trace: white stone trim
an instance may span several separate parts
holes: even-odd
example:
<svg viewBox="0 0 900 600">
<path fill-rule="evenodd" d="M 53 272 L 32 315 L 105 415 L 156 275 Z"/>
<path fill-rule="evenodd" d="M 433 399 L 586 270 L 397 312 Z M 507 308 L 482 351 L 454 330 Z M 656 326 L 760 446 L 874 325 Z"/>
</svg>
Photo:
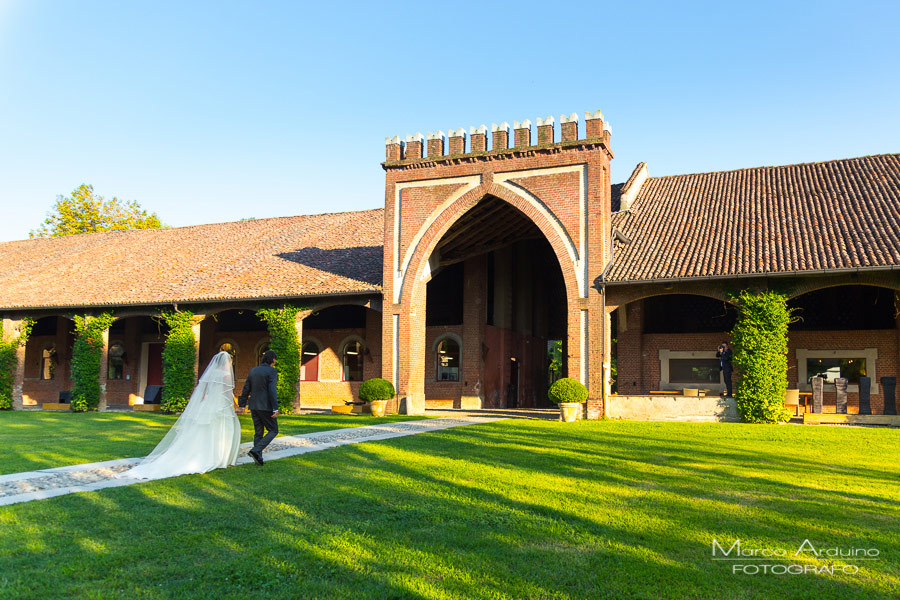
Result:
<svg viewBox="0 0 900 600">
<path fill-rule="evenodd" d="M 649 170 L 645 161 L 641 165 L 630 186 L 622 191 L 619 210 L 624 211 L 628 211 L 636 199 L 640 190 L 649 177 Z"/>
<path fill-rule="evenodd" d="M 580 312 L 580 342 L 579 346 L 580 350 L 580 375 L 581 381 L 587 388 L 588 384 L 588 364 L 589 366 L 588 353 L 589 334 L 588 327 L 588 311 L 583 309 Z"/>
<path fill-rule="evenodd" d="M 475 175 L 441 179 L 434 179 L 397 183 L 394 187 L 394 236 L 393 245 L 394 265 L 393 300 L 395 304 L 400 302 L 406 272 L 419 243 L 429 228 L 440 215 L 446 209 L 466 193 L 480 185 L 482 181 L 482 175 Z M 455 184 L 466 184 L 452 194 L 443 202 L 433 210 L 413 238 L 401 262 L 400 255 L 400 231 L 402 203 L 402 191 L 406 189 L 425 187 L 431 187 Z"/>
<path fill-rule="evenodd" d="M 822 350 L 810 350 L 798 347 L 795 351 L 797 362 L 798 387 L 801 391 L 812 392 L 811 384 L 807 383 L 808 375 L 807 358 L 865 358 L 867 375 L 872 380 L 870 394 L 875 395 L 880 394 L 877 373 L 878 348 Z M 848 384 L 847 391 L 856 393 L 860 392 L 858 384 Z"/>
<path fill-rule="evenodd" d="M 704 359 L 716 359 L 716 354 L 715 350 L 691 351 L 675 351 L 664 349 L 660 349 L 658 353 L 660 362 L 660 373 L 659 390 L 663 390 L 678 387 L 703 386 L 707 389 L 715 391 L 725 391 L 726 388 L 721 370 L 718 384 L 707 383 L 699 384 L 695 384 L 680 382 L 674 383 L 670 381 L 670 376 L 669 359 L 687 359 L 691 358 Z"/>
<path fill-rule="evenodd" d="M 392 317 L 392 330 L 393 334 L 392 345 L 392 375 L 395 392 L 399 392 L 399 349 L 400 345 L 399 341 L 400 321 L 400 315 L 395 313 Z"/>
<path fill-rule="evenodd" d="M 589 280 L 587 221 L 588 217 L 587 198 L 587 164 L 518 171 L 495 173 L 494 182 L 512 191 L 523 198 L 545 217 L 567 249 L 575 272 L 579 297 L 587 299 Z M 538 176 L 546 176 L 564 173 L 579 173 L 581 176 L 579 180 L 579 249 L 577 249 L 571 237 L 559 220 L 539 198 L 524 188 L 509 180 Z"/>
</svg>

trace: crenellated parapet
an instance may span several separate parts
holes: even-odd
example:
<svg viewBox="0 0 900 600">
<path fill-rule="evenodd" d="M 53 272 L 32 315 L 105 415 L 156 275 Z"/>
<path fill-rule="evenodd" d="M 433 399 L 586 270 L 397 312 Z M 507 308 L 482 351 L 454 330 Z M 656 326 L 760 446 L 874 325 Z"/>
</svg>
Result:
<svg viewBox="0 0 900 600">
<path fill-rule="evenodd" d="M 611 127 L 604 119 L 601 111 L 585 112 L 583 134 L 579 135 L 579 118 L 577 114 L 561 115 L 559 119 L 559 140 L 556 134 L 556 120 L 551 116 L 536 119 L 536 136 L 532 136 L 532 124 L 531 120 L 513 121 L 512 128 L 507 121 L 491 125 L 489 139 L 487 126 L 470 127 L 468 137 L 464 128 L 450 129 L 447 134 L 440 130 L 423 135 L 419 133 L 403 137 L 397 136 L 386 138 L 386 164 L 424 161 L 429 163 L 437 161 L 498 157 L 536 151 L 557 151 L 570 146 L 587 145 L 601 145 L 611 156 L 610 145 Z"/>
</svg>

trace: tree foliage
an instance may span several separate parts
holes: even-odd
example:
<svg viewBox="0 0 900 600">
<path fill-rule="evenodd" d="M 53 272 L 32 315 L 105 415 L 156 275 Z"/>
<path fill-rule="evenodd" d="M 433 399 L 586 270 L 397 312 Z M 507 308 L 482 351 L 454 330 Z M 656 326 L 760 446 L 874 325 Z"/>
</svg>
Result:
<svg viewBox="0 0 900 600">
<path fill-rule="evenodd" d="M 163 311 L 159 317 L 169 326 L 162 355 L 163 369 L 163 380 L 162 411 L 169 414 L 183 411 L 189 400 L 195 386 L 195 371 L 197 344 L 193 331 L 194 315 L 191 311 Z"/>
<path fill-rule="evenodd" d="M 24 346 L 30 335 L 34 323 L 33 319 L 25 319 L 20 326 L 18 335 L 7 340 L 5 336 L 0 337 L 0 410 L 10 410 L 12 406 L 12 395 L 16 369 L 18 365 L 17 354 L 18 348 Z"/>
<path fill-rule="evenodd" d="M 58 196 L 55 204 L 40 227 L 30 232 L 30 237 L 57 237 L 82 233 L 86 233 L 140 229 L 153 229 L 162 228 L 163 224 L 155 213 L 148 213 L 135 201 L 122 201 L 115 197 L 108 200 L 101 196 L 95 194 L 91 185 L 83 184 L 73 191 L 71 197 Z"/>
<path fill-rule="evenodd" d="M 258 316 L 266 322 L 270 336 L 270 350 L 274 351 L 277 357 L 275 367 L 279 374 L 278 383 L 278 395 L 279 411 L 283 414 L 292 414 L 300 371 L 300 342 L 296 327 L 296 316 L 303 307 L 288 305 L 279 308 L 262 309 L 257 312 Z"/>
<path fill-rule="evenodd" d="M 745 290 L 733 298 L 738 310 L 738 317 L 732 333 L 732 342 L 734 350 L 733 362 L 739 374 L 739 379 L 735 395 L 739 411 L 744 421 L 758 423 L 774 423 L 790 420 L 789 412 L 783 407 L 787 381 L 788 327 L 791 320 L 791 313 L 787 306 L 786 296 L 772 291 L 755 293 Z"/>
<path fill-rule="evenodd" d="M 72 397 L 69 409 L 74 412 L 83 412 L 97 409 L 100 399 L 101 389 L 100 378 L 101 362 L 104 342 L 103 334 L 112 324 L 115 320 L 113 314 L 106 312 L 96 316 L 88 315 L 78 315 L 74 316 L 75 328 L 75 339 L 73 345 L 71 364 L 71 373 L 73 384 Z"/>
</svg>

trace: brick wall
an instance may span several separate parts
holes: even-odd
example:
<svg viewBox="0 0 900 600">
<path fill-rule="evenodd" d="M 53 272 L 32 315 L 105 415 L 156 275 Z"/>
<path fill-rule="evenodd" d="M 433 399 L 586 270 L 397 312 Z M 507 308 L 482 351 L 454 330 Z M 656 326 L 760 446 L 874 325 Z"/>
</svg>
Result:
<svg viewBox="0 0 900 600">
<path fill-rule="evenodd" d="M 555 144 L 509 149 L 501 142 L 490 150 L 480 151 L 480 144 L 472 144 L 476 151 L 449 159 L 439 155 L 422 158 L 415 148 L 401 160 L 383 163 L 386 171 L 384 256 L 383 377 L 393 380 L 394 320 L 399 324 L 397 335 L 399 378 L 398 391 L 414 410 L 424 409 L 426 379 L 434 368 L 425 358 L 431 349 L 425 329 L 425 281 L 421 277 L 434 248 L 454 222 L 488 195 L 510 203 L 531 219 L 548 239 L 561 265 L 568 299 L 568 324 L 567 355 L 568 375 L 581 379 L 586 375 L 589 392 L 589 416 L 596 418 L 602 414 L 601 396 L 604 379 L 602 341 L 604 320 L 599 292 L 591 286 L 586 298 L 581 298 L 580 276 L 586 285 L 598 278 L 607 261 L 609 220 L 609 133 L 602 131 L 592 140 L 571 140 Z M 407 271 L 400 274 L 404 285 L 397 304 L 393 304 L 396 269 L 411 241 L 420 238 Z M 482 366 L 463 365 L 473 376 L 467 379 L 471 388 L 459 394 L 484 397 Z M 473 325 L 464 338 L 463 356 L 478 357 L 482 352 L 482 340 L 472 339 Z M 396 185 L 415 184 L 402 190 L 399 231 L 394 232 Z M 470 177 L 465 189 L 454 188 L 444 179 Z M 587 273 L 576 273 L 572 253 L 579 257 L 579 270 L 587 263 Z M 447 204 L 440 214 L 427 221 L 441 202 Z M 529 171 L 527 177 L 512 177 L 510 172 Z M 427 394 L 450 393 L 431 386 Z M 545 217 L 539 206 L 548 207 L 553 216 Z M 582 344 L 581 331 L 587 329 L 587 342 Z M 530 197 L 538 198 L 538 207 L 530 202 Z M 582 188 L 586 210 L 582 211 Z"/>
</svg>

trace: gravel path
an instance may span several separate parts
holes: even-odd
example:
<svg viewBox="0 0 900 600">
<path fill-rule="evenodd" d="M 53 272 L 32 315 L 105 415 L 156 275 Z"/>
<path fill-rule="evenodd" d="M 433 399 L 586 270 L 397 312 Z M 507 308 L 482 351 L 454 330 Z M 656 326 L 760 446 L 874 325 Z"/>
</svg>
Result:
<svg viewBox="0 0 900 600">
<path fill-rule="evenodd" d="M 127 470 L 140 462 L 139 457 L 4 475 L 0 476 L 0 506 L 54 497 L 67 494 L 135 484 L 146 480 L 127 478 L 116 478 L 117 474 Z M 355 443 L 388 439 L 455 427 L 502 420 L 495 417 L 466 417 L 457 418 L 441 418 L 385 424 L 335 430 L 292 436 L 277 437 L 264 451 L 264 458 L 268 461 Z M 253 444 L 248 442 L 241 445 L 236 465 L 241 465 L 254 462 L 247 454 Z"/>
</svg>

